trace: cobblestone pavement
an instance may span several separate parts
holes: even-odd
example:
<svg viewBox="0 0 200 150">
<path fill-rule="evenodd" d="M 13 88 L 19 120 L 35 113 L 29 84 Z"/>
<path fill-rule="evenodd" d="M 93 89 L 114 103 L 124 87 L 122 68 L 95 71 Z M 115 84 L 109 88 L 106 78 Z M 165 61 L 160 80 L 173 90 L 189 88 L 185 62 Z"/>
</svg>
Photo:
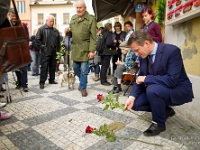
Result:
<svg viewBox="0 0 200 150">
<path fill-rule="evenodd" d="M 99 84 L 101 83 L 92 81 L 93 73 L 90 73 L 88 77 L 88 88 L 87 88 L 89 95 L 86 97 L 82 97 L 80 92 L 77 90 L 78 84 L 78 78 L 76 81 L 76 89 L 69 89 L 66 83 L 61 89 L 58 85 L 54 85 L 46 83 L 44 90 L 40 90 L 38 85 L 39 77 L 31 76 L 29 71 L 29 86 L 30 92 L 24 93 L 23 91 L 23 97 L 12 83 L 12 74 L 8 75 L 10 76 L 9 84 L 13 102 L 9 104 L 1 110 L 9 112 L 13 114 L 11 118 L 0 122 L 0 150 L 184 150 L 188 149 L 193 150 L 200 150 L 200 133 L 199 128 L 187 120 L 186 121 L 182 115 L 178 113 L 173 117 L 169 118 L 166 123 L 167 130 L 159 135 L 154 137 L 147 137 L 143 136 L 143 131 L 149 127 L 150 123 L 133 114 L 116 109 L 112 110 L 102 111 L 104 105 L 97 102 L 96 97 L 97 94 L 102 94 L 107 95 L 107 93 L 112 87 L 106 87 Z M 100 137 L 94 134 L 86 134 L 85 129 L 88 125 L 97 128 L 101 125 L 106 124 L 116 123 L 118 122 L 123 124 L 122 128 L 114 133 L 118 136 L 127 138 L 118 138 L 113 142 L 107 142 L 105 137 Z M 124 103 L 127 97 L 120 93 L 120 102 Z M 138 113 L 150 119 L 152 114 L 139 112 Z M 5 102 L 7 99 L 0 99 L 0 102 Z M 163 146 L 157 146 L 149 143 L 159 144 Z"/>
</svg>

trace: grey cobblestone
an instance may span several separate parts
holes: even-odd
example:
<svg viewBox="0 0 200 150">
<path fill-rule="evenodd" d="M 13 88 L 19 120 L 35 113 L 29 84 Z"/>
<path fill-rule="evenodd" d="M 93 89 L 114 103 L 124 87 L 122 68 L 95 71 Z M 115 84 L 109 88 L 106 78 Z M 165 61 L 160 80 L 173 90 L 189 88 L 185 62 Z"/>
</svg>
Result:
<svg viewBox="0 0 200 150">
<path fill-rule="evenodd" d="M 66 97 L 61 96 L 57 95 L 53 96 L 48 97 L 54 100 L 58 101 L 64 104 L 68 104 L 66 105 L 71 106 L 78 104 L 79 102 L 75 100 L 69 99 L 69 97 L 66 101 Z"/>
<path fill-rule="evenodd" d="M 0 129 L 1 127 L 1 126 L 5 126 L 5 125 L 14 123 L 18 121 L 18 119 L 14 116 L 12 116 L 12 119 L 2 120 L 0 122 Z M 2 111 L 4 111 L 3 109 Z"/>
<path fill-rule="evenodd" d="M 109 110 L 105 111 L 102 111 L 102 109 L 94 106 L 86 109 L 85 110 L 91 113 L 97 114 L 97 115 L 105 117 L 111 119 L 115 121 L 119 121 L 125 123 L 125 124 L 130 123 L 133 118 L 122 114 L 117 113 L 113 113 L 115 112 Z M 120 117 L 120 121 L 119 119 Z"/>
<path fill-rule="evenodd" d="M 22 121 L 30 126 L 33 126 L 39 124 L 49 121 L 50 121 L 61 116 L 66 115 L 75 111 L 77 111 L 77 109 L 70 107 L 69 107 L 59 110 L 48 113 L 43 115 L 38 115 L 40 116 L 30 118 L 25 120 Z"/>
<path fill-rule="evenodd" d="M 41 137 L 43 136 L 37 133 L 37 132 L 30 128 L 24 130 L 8 135 L 7 136 L 11 142 L 15 144 L 13 145 L 15 145 L 20 149 L 28 149 L 32 150 L 39 149 L 37 150 L 44 149 L 46 148 L 44 147 L 48 147 L 53 148 L 60 150 L 59 149 L 61 150 L 58 146 L 54 145 L 47 139 L 43 137 Z M 44 144 L 45 142 L 45 146 Z"/>
</svg>

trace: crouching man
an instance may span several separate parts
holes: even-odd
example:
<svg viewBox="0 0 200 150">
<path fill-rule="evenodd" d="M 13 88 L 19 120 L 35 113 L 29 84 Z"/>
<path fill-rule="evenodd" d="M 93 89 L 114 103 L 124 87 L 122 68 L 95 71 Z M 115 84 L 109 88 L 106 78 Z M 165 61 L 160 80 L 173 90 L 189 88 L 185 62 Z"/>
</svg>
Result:
<svg viewBox="0 0 200 150">
<path fill-rule="evenodd" d="M 143 30 L 140 30 L 133 32 L 128 41 L 128 44 L 137 56 L 139 56 L 140 66 L 140 71 L 129 97 L 125 103 L 125 108 L 130 109 L 137 111 L 147 111 L 152 113 L 152 119 L 155 123 L 151 124 L 149 128 L 142 133 L 146 136 L 153 136 L 157 135 L 161 132 L 165 131 L 166 129 L 165 123 L 167 118 L 175 115 L 175 111 L 169 106 L 176 106 L 184 104 L 192 101 L 193 97 L 192 85 L 186 74 L 184 67 L 180 49 L 174 45 L 157 43 L 153 41 L 149 34 Z"/>
</svg>

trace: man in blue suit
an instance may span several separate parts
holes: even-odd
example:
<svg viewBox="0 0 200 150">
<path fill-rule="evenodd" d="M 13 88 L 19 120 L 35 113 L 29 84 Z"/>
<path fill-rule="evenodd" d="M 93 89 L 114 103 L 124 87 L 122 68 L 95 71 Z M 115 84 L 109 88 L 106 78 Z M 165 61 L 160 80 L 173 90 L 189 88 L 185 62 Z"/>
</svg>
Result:
<svg viewBox="0 0 200 150">
<path fill-rule="evenodd" d="M 147 111 L 152 112 L 152 120 L 156 123 L 152 123 L 149 128 L 142 133 L 146 136 L 152 136 L 157 135 L 161 132 L 165 131 L 166 129 L 165 123 L 167 118 L 175 115 L 175 111 L 169 106 L 176 106 L 181 105 L 185 103 L 191 102 L 193 97 L 192 85 L 186 74 L 184 67 L 180 49 L 174 45 L 157 43 L 153 41 L 149 34 L 143 30 L 140 30 L 133 32 L 128 41 L 128 44 L 137 56 L 139 56 L 140 66 L 140 71 L 137 78 L 129 97 L 125 103 L 125 109 L 132 109 L 136 111 Z"/>
</svg>

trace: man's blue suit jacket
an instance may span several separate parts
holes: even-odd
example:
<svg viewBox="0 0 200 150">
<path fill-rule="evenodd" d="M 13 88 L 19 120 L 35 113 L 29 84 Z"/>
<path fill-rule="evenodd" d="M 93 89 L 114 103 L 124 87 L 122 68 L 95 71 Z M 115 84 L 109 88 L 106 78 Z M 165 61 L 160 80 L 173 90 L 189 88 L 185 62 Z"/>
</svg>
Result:
<svg viewBox="0 0 200 150">
<path fill-rule="evenodd" d="M 148 72 L 148 60 L 147 58 L 141 59 L 143 58 L 139 58 L 140 64 L 140 70 L 138 75 L 141 76 L 146 76 L 145 80 L 143 84 L 136 84 L 135 82 L 132 90 L 130 94 L 130 96 L 134 96 L 136 98 L 141 92 L 145 91 L 145 87 L 151 84 L 158 84 L 170 89 L 170 96 L 172 104 L 176 105 L 180 105 L 189 102 L 191 102 L 193 97 L 192 84 L 189 79 L 185 71 L 180 49 L 174 45 L 158 43 L 158 47 L 153 65 L 153 73 L 152 75 L 148 75 L 147 70 Z"/>
</svg>

